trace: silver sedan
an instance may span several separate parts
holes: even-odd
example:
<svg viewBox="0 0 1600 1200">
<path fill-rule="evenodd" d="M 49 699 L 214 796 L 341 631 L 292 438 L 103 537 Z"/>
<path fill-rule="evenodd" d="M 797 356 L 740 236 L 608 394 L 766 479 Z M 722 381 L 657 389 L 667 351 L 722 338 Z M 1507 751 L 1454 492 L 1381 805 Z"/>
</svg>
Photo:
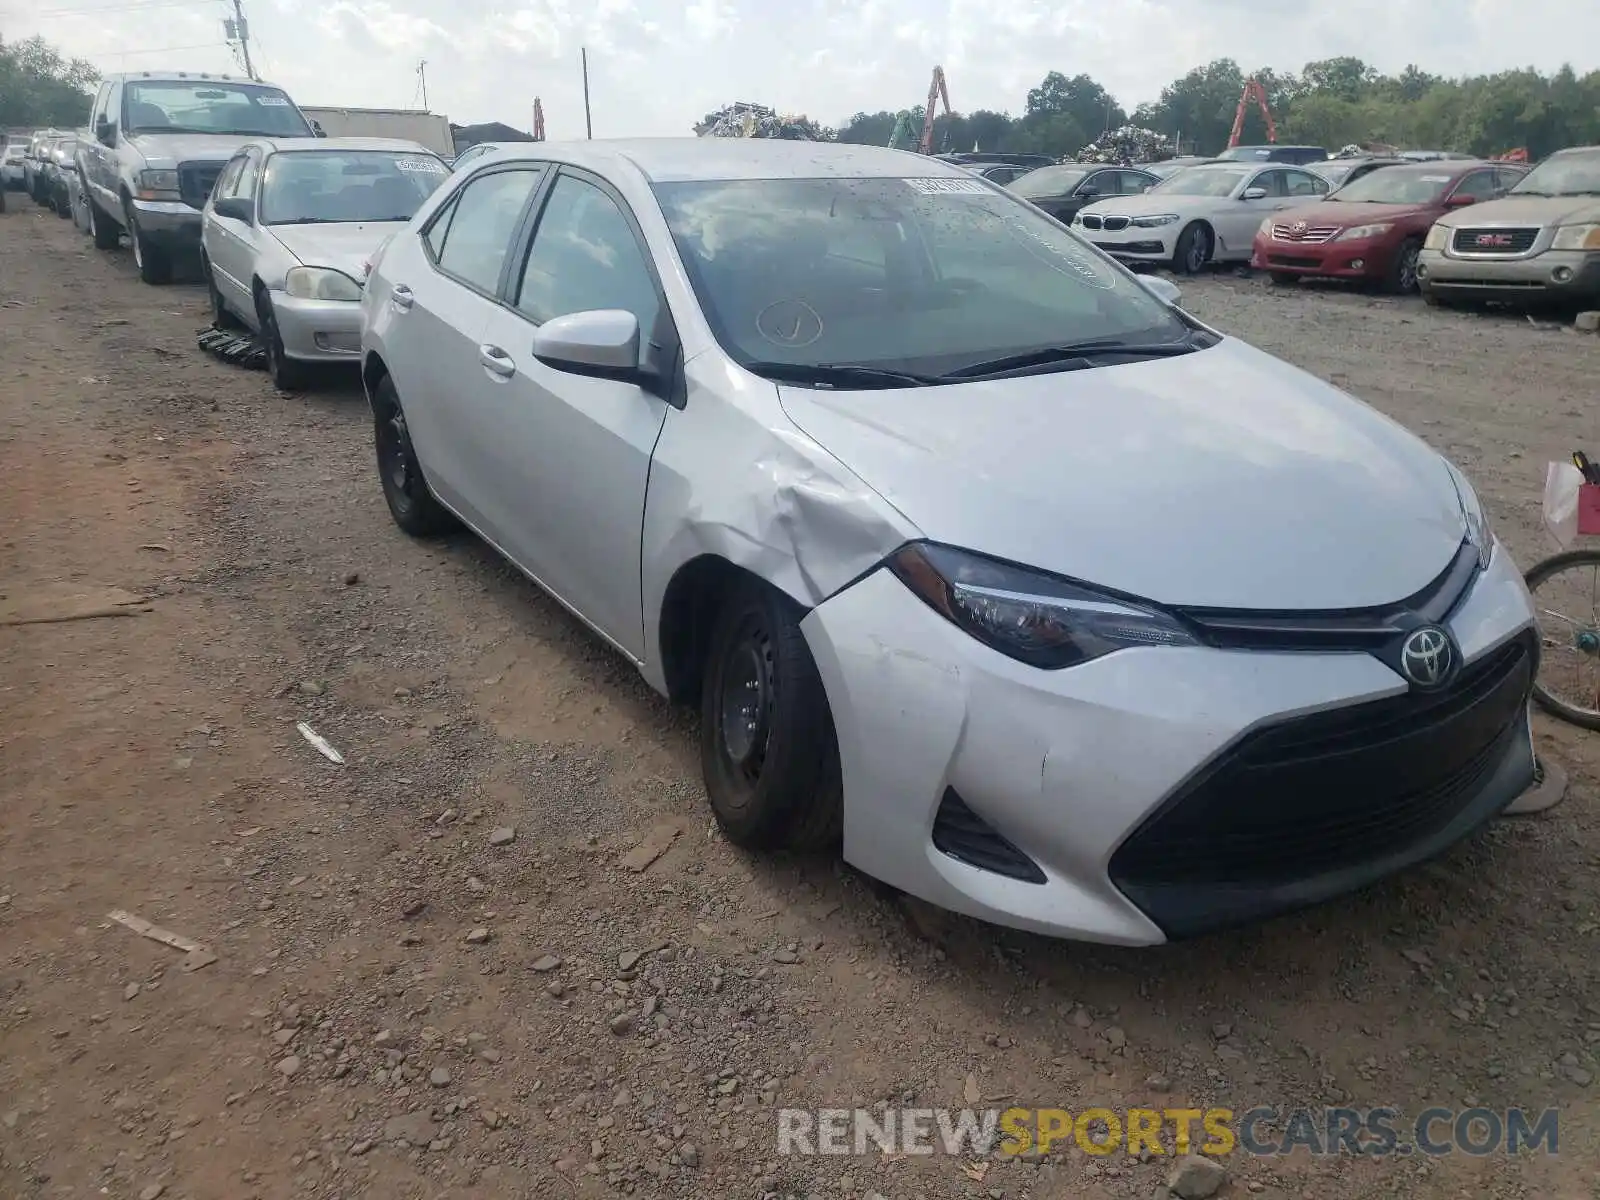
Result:
<svg viewBox="0 0 1600 1200">
<path fill-rule="evenodd" d="M 360 302 L 369 256 L 410 217 L 450 172 L 441 158 L 415 142 L 376 138 L 308 139 L 257 140 L 243 145 L 223 169 L 202 214 L 202 262 L 215 322 L 220 328 L 243 323 L 263 340 L 273 381 L 280 390 L 294 390 L 304 384 L 307 363 L 355 362 L 360 350 Z"/>
</svg>

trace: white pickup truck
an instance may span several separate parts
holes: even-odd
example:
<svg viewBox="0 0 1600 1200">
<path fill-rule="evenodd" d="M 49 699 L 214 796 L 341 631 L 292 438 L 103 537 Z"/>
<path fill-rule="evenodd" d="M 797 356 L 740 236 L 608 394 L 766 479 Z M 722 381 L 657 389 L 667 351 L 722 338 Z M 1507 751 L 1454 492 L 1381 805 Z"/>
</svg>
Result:
<svg viewBox="0 0 1600 1200">
<path fill-rule="evenodd" d="M 213 74 L 144 71 L 104 77 L 91 110 L 92 139 L 83 158 L 91 231 L 98 249 L 114 248 L 123 230 L 129 235 L 141 279 L 154 285 L 169 282 L 174 256 L 196 253 L 200 242 L 201 211 L 223 166 L 242 144 L 257 137 L 315 137 L 311 124 L 283 89 L 272 84 Z"/>
</svg>

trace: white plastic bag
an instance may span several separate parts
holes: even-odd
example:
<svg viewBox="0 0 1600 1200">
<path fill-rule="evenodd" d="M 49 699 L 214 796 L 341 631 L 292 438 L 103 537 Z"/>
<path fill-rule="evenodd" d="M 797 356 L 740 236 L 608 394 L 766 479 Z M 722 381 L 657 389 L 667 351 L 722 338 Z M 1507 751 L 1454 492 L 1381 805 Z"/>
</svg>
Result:
<svg viewBox="0 0 1600 1200">
<path fill-rule="evenodd" d="M 1577 467 L 1569 462 L 1552 462 L 1548 464 L 1543 503 L 1544 524 L 1563 550 L 1571 545 L 1577 535 L 1579 491 L 1585 479 Z"/>
</svg>

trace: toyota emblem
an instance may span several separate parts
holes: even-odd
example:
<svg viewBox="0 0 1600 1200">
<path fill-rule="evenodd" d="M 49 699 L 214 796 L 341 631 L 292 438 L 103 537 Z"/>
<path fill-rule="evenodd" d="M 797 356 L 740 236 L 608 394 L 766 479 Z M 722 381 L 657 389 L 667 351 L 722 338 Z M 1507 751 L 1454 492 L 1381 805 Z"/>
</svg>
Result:
<svg viewBox="0 0 1600 1200">
<path fill-rule="evenodd" d="M 1291 232 L 1296 236 L 1302 236 L 1308 231 L 1308 221 L 1298 220 L 1291 225 Z"/>
<path fill-rule="evenodd" d="M 1403 674 L 1418 688 L 1431 689 L 1439 687 L 1449 679 L 1455 666 L 1455 652 L 1451 640 L 1444 630 L 1436 626 L 1425 626 L 1414 631 L 1405 639 L 1400 652 L 1400 663 Z"/>
</svg>

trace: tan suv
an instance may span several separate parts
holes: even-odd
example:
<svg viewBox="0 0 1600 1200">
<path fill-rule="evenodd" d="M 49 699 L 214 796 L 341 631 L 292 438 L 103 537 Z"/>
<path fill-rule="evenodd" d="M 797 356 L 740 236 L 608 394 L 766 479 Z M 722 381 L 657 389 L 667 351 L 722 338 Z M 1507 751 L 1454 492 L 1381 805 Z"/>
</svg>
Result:
<svg viewBox="0 0 1600 1200">
<path fill-rule="evenodd" d="M 1428 303 L 1435 305 L 1491 300 L 1516 303 L 1600 303 L 1600 146 L 1567 149 L 1551 155 L 1513 185 L 1504 197 L 1447 213 L 1430 229 L 1416 267 L 1420 290 Z"/>
</svg>

